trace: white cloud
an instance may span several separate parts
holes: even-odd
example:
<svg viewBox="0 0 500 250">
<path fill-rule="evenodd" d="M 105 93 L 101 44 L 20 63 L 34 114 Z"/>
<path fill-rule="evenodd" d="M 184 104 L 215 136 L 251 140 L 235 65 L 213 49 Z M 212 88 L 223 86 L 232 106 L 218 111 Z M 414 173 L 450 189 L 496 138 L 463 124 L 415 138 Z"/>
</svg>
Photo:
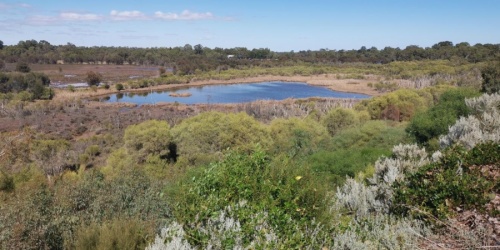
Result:
<svg viewBox="0 0 500 250">
<path fill-rule="evenodd" d="M 183 12 L 179 14 L 175 13 L 164 13 L 160 11 L 155 12 L 154 15 L 156 18 L 166 20 L 200 20 L 213 19 L 214 15 L 213 14 L 209 12 L 201 13 L 191 12 L 188 10 L 184 10 Z"/>
<path fill-rule="evenodd" d="M 67 22 L 75 22 L 96 21 L 103 20 L 103 16 L 95 14 L 89 14 L 73 12 L 61 12 L 59 15 L 55 16 L 36 15 L 29 17 L 27 17 L 25 22 L 26 24 L 35 25 L 64 25 L 64 21 Z"/>
<path fill-rule="evenodd" d="M 66 22 L 84 22 L 103 21 L 110 20 L 114 21 L 137 20 L 181 20 L 188 21 L 217 19 L 211 12 L 193 12 L 186 10 L 180 13 L 166 13 L 158 11 L 151 15 L 148 15 L 140 11 L 135 10 L 129 11 L 125 11 L 111 10 L 109 15 L 101 15 L 93 13 L 65 12 L 61 12 L 57 15 L 54 16 L 38 15 L 31 16 L 26 18 L 24 23 L 31 25 L 62 25 Z M 4 4 L 0 3 L 0 9 L 9 7 Z"/>
<path fill-rule="evenodd" d="M 30 8 L 33 7 L 29 4 L 24 3 L 14 4 L 10 4 L 0 3 L 0 10 L 14 9 L 19 8 Z"/>
<path fill-rule="evenodd" d="M 139 11 L 133 10 L 135 11 L 122 11 L 112 10 L 110 13 L 111 19 L 114 20 L 141 20 L 148 19 L 146 15 L 143 13 Z"/>
<path fill-rule="evenodd" d="M 57 22 L 59 19 L 58 18 L 53 16 L 48 16 L 36 15 L 31 17 L 26 20 L 27 24 L 36 25 L 47 25 L 57 23 Z"/>
<path fill-rule="evenodd" d="M 73 12 L 61 12 L 59 16 L 61 20 L 68 21 L 95 21 L 103 19 L 102 16 L 95 14 L 84 14 Z"/>
</svg>

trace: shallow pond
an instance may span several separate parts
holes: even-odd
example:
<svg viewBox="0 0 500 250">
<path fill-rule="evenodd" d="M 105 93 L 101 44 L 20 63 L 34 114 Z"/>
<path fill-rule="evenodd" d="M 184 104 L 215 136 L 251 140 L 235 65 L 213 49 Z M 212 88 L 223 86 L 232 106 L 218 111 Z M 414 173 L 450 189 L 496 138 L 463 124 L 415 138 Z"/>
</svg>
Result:
<svg viewBox="0 0 500 250">
<path fill-rule="evenodd" d="M 254 83 L 223 85 L 214 85 L 190 87 L 181 89 L 139 93 L 120 93 L 109 96 L 103 101 L 110 102 L 119 102 L 134 103 L 139 105 L 146 104 L 152 104 L 162 102 L 176 102 L 186 104 L 201 104 L 224 103 L 241 103 L 250 102 L 258 100 L 283 100 L 289 98 L 329 97 L 334 98 L 353 98 L 360 99 L 369 98 L 370 96 L 362 94 L 350 93 L 333 91 L 324 87 L 309 85 L 304 83 L 292 82 L 266 82 L 264 83 Z M 172 95 L 178 95 L 178 97 L 170 96 Z"/>
</svg>

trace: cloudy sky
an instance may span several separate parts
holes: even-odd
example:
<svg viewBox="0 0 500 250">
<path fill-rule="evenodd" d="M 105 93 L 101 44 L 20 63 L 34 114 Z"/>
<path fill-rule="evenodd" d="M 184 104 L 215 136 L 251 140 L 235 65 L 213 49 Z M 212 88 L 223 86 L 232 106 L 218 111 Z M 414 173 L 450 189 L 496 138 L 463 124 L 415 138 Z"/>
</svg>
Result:
<svg viewBox="0 0 500 250">
<path fill-rule="evenodd" d="M 362 46 L 382 48 L 387 46 L 404 48 L 408 45 L 430 46 L 441 41 L 480 43 L 500 43 L 500 0 L 309 0 L 248 0 L 244 1 L 232 0 L 133 0 L 87 0 L 83 1 L 61 0 L 25 0 L 18 1 L 0 0 L 0 39 L 7 45 L 17 44 L 21 40 L 44 40 L 56 45 L 70 43 L 80 46 L 167 47 L 201 44 L 207 47 L 228 47 L 267 48 L 276 51 L 331 49 L 358 49 Z"/>
</svg>

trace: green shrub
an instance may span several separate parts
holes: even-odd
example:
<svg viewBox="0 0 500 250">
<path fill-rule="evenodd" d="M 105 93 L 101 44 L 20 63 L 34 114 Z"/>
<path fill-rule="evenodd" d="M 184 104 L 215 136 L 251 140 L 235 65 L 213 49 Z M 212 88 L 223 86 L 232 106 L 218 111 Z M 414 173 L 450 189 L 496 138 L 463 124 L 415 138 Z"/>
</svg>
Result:
<svg viewBox="0 0 500 250">
<path fill-rule="evenodd" d="M 138 124 L 129 126 L 125 131 L 124 140 L 127 153 L 131 155 L 135 160 L 137 162 L 144 162 L 148 156 L 152 156 L 156 155 L 165 159 L 169 158 L 170 153 L 169 146 L 172 142 L 170 131 L 170 125 L 164 121 L 151 120 Z"/>
<path fill-rule="evenodd" d="M 13 191 L 15 186 L 13 177 L 8 175 L 2 171 L 0 171 L 0 191 L 4 191 L 8 192 Z"/>
<path fill-rule="evenodd" d="M 31 71 L 31 69 L 27 63 L 21 61 L 16 64 L 16 71 L 24 73 L 27 73 Z"/>
<path fill-rule="evenodd" d="M 401 89 L 385 95 L 376 97 L 360 102 L 356 107 L 357 110 L 366 110 L 372 119 L 385 119 L 397 121 L 408 121 L 412 118 L 414 114 L 427 109 L 430 100 L 425 97 L 425 92 L 416 90 L 405 89 Z"/>
<path fill-rule="evenodd" d="M 499 163 L 500 145 L 493 143 L 479 144 L 468 152 L 459 147 L 452 148 L 446 152 L 444 157 L 440 161 L 424 166 L 415 173 L 407 176 L 406 181 L 396 183 L 395 188 L 396 191 L 393 209 L 396 213 L 411 214 L 424 218 L 429 219 L 429 214 L 442 219 L 456 212 L 456 208 L 484 210 L 484 204 L 490 201 L 489 193 L 498 193 L 500 190 L 500 184 L 494 180 L 494 177 L 482 172 L 481 169 L 484 165 Z M 420 212 L 425 211 L 430 214 Z"/>
<path fill-rule="evenodd" d="M 364 172 L 380 157 L 384 155 L 386 156 L 390 155 L 392 146 L 405 141 L 406 137 L 403 126 L 392 126 L 382 121 L 369 121 L 361 125 L 341 130 L 337 135 L 333 137 L 330 150 L 323 148 L 323 150 L 310 156 L 306 161 L 311 167 L 315 174 L 327 182 L 332 186 L 337 186 L 342 184 L 347 176 L 352 177 L 356 176 L 359 172 Z"/>
<path fill-rule="evenodd" d="M 101 82 L 103 78 L 101 74 L 93 71 L 88 71 L 86 77 L 86 82 L 87 82 L 89 86 L 98 86 L 100 82 Z"/>
<path fill-rule="evenodd" d="M 272 141 L 268 150 L 274 154 L 284 153 L 290 156 L 294 156 L 301 155 L 299 156 L 309 155 L 317 151 L 328 144 L 329 137 L 326 129 L 317 122 L 311 119 L 287 118 L 289 119 L 274 119 L 269 126 L 270 134 Z"/>
<path fill-rule="evenodd" d="M 499 61 L 495 63 L 491 63 L 481 70 L 481 75 L 483 79 L 482 86 L 482 92 L 489 93 L 495 93 L 500 91 L 500 61 Z"/>
<path fill-rule="evenodd" d="M 210 227 L 210 220 L 216 220 L 223 213 L 238 220 L 241 231 L 236 232 L 241 236 L 243 246 L 253 241 L 255 235 L 263 232 L 255 232 L 255 226 L 267 224 L 279 235 L 290 240 L 289 245 L 304 246 L 308 244 L 308 239 L 300 237 L 300 230 L 313 225 L 315 219 L 321 221 L 325 208 L 325 193 L 322 188 L 322 184 L 314 180 L 309 169 L 295 165 L 285 158 L 279 158 L 272 160 L 259 149 L 249 155 L 231 152 L 225 156 L 224 160 L 212 164 L 207 168 L 185 177 L 168 196 L 174 199 L 175 207 L 174 214 L 178 222 L 183 225 L 190 243 L 197 246 L 205 247 L 211 236 L 207 232 L 200 229 L 200 225 Z M 268 218 L 264 221 L 258 222 L 258 213 Z M 228 241 L 224 245 L 234 247 L 234 242 Z M 265 210 L 265 215 L 261 214 Z"/>
<path fill-rule="evenodd" d="M 119 83 L 118 82 L 115 86 L 116 90 L 119 91 L 124 90 L 124 88 L 123 84 Z"/>
<path fill-rule="evenodd" d="M 171 129 L 174 142 L 177 144 L 179 159 L 183 158 L 183 161 L 191 165 L 205 164 L 218 158 L 224 150 L 231 149 L 236 149 L 249 152 L 253 148 L 255 144 L 260 144 L 265 148 L 269 143 L 269 135 L 267 129 L 254 119 L 245 113 L 237 113 L 225 114 L 218 112 L 206 112 L 196 116 L 186 119 Z"/>
<path fill-rule="evenodd" d="M 449 126 L 453 125 L 458 118 L 460 117 L 469 115 L 470 111 L 465 102 L 465 98 L 474 97 L 480 94 L 475 90 L 463 88 L 459 88 L 457 89 L 453 89 L 445 92 L 440 96 L 438 104 L 432 107 L 428 110 L 417 114 L 412 119 L 406 130 L 410 135 L 414 137 L 417 142 L 429 146 L 430 139 L 437 139 L 438 136 L 447 133 Z"/>
<path fill-rule="evenodd" d="M 152 232 L 148 230 L 144 227 L 143 222 L 133 219 L 125 220 L 127 219 L 117 219 L 112 221 L 101 223 L 92 223 L 88 225 L 82 225 L 76 229 L 74 244 L 71 248 L 81 250 L 104 249 L 129 249 L 133 250 L 145 248 L 148 240 L 152 237 Z"/>
<path fill-rule="evenodd" d="M 329 111 L 322 119 L 322 123 L 327 129 L 330 135 L 333 136 L 337 133 L 344 128 L 355 125 L 363 121 L 368 118 L 368 115 L 364 116 L 361 112 L 356 112 L 355 110 L 343 108 L 336 108 Z"/>
</svg>

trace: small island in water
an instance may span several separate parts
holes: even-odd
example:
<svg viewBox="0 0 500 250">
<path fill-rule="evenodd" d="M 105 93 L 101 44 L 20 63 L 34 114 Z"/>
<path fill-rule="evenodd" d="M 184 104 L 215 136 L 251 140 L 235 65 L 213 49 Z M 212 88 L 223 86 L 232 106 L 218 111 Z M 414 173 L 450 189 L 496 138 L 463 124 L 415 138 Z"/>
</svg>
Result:
<svg viewBox="0 0 500 250">
<path fill-rule="evenodd" d="M 177 93 L 173 92 L 175 93 L 170 93 L 169 96 L 174 97 L 190 97 L 192 94 L 189 92 Z"/>
</svg>

